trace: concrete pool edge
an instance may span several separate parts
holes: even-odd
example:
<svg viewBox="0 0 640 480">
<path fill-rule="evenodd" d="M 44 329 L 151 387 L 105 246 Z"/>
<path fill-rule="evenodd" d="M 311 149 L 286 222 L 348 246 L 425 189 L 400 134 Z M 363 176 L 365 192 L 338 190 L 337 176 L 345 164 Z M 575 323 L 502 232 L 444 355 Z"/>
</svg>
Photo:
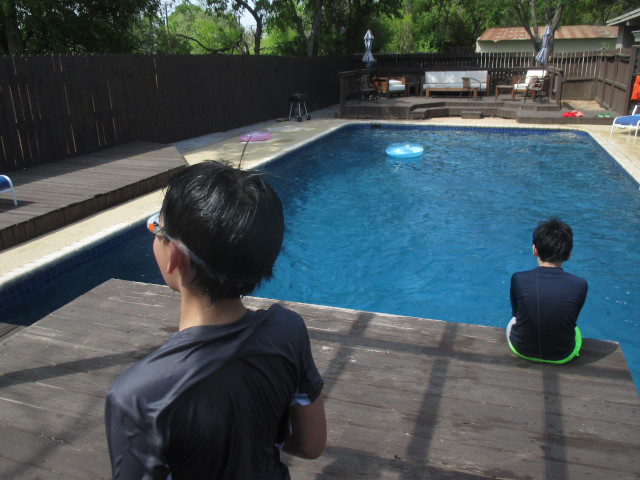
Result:
<svg viewBox="0 0 640 480">
<path fill-rule="evenodd" d="M 618 145 L 610 141 L 604 141 L 601 136 L 587 131 L 593 140 L 609 154 L 614 160 L 629 176 L 635 182 L 636 186 L 640 188 L 640 165 L 638 162 L 634 163 L 632 159 L 621 150 Z"/>
</svg>

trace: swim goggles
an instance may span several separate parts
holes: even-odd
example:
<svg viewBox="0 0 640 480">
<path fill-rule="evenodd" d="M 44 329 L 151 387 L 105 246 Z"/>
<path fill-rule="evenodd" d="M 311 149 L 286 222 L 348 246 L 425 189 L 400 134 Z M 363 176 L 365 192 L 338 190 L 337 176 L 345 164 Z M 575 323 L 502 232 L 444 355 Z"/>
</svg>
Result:
<svg viewBox="0 0 640 480">
<path fill-rule="evenodd" d="M 204 261 L 189 249 L 185 244 L 178 240 L 171 237 L 160 224 L 160 214 L 159 212 L 152 215 L 147 221 L 147 229 L 155 236 L 164 238 L 175 245 L 180 251 L 189 256 L 192 261 L 201 267 L 211 276 L 211 271 Z"/>
</svg>

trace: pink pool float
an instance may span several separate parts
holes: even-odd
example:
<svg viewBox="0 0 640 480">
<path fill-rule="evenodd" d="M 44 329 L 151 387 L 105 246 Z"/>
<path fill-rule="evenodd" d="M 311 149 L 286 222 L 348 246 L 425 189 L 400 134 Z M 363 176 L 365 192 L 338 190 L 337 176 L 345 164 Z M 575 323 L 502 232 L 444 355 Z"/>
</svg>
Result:
<svg viewBox="0 0 640 480">
<path fill-rule="evenodd" d="M 256 131 L 245 133 L 239 136 L 240 141 L 245 142 L 249 142 L 269 140 L 271 137 L 271 132 L 264 130 L 260 131 Z"/>
</svg>

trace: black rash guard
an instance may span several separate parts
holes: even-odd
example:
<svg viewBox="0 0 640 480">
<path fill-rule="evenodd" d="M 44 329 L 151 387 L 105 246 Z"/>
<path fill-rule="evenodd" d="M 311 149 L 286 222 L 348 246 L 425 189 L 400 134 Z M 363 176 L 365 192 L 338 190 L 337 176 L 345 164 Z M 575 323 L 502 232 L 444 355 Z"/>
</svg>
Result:
<svg viewBox="0 0 640 480">
<path fill-rule="evenodd" d="M 582 278 L 571 274 L 558 267 L 539 267 L 535 269 L 513 274 L 511 281 L 510 295 L 513 315 L 517 321 L 511 328 L 510 341 L 519 353 L 526 356 L 550 360 L 561 360 L 571 354 L 575 346 L 575 330 L 578 316 L 584 304 L 588 288 L 587 282 Z"/>
<path fill-rule="evenodd" d="M 288 468 L 280 461 L 279 448 L 289 429 L 288 413 L 292 398 L 303 404 L 314 402 L 322 390 L 323 381 L 313 361 L 307 329 L 301 317 L 294 312 L 275 304 L 267 310 L 249 311 L 238 321 L 226 325 L 193 327 L 173 334 L 168 341 L 154 352 L 125 371 L 113 384 L 106 398 L 105 418 L 113 478 L 124 479 L 289 479 Z"/>
</svg>

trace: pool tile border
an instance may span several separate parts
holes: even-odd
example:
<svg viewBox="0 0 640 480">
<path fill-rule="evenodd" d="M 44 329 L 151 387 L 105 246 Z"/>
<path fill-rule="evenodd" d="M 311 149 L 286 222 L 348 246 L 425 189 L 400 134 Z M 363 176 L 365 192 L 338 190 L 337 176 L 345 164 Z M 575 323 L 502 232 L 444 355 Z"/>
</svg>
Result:
<svg viewBox="0 0 640 480">
<path fill-rule="evenodd" d="M 60 276 L 87 261 L 97 259 L 110 250 L 136 235 L 146 228 L 143 220 L 132 224 L 125 224 L 119 225 L 106 232 L 101 232 L 83 241 L 71 245 L 63 252 L 53 258 L 43 258 L 38 265 L 24 265 L 19 272 L 12 272 L 13 276 L 7 279 L 0 279 L 0 309 L 5 308 L 19 301 L 36 292 Z"/>
</svg>

